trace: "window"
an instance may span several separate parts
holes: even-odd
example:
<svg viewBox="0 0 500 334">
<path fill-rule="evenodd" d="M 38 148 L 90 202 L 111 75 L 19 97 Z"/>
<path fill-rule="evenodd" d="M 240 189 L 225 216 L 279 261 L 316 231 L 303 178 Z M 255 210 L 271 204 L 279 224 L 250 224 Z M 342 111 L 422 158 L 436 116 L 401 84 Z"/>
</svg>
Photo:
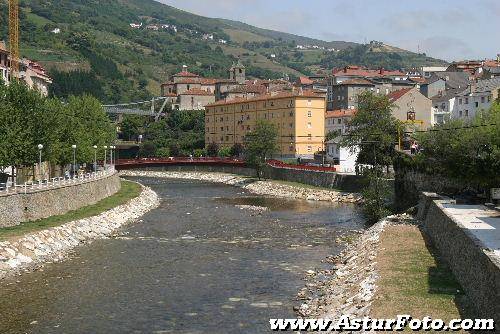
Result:
<svg viewBox="0 0 500 334">
<path fill-rule="evenodd" d="M 310 98 L 307 103 L 308 106 L 311 106 L 312 105 L 312 101 Z"/>
<path fill-rule="evenodd" d="M 469 117 L 469 111 L 467 110 L 465 110 L 465 117 Z"/>
<path fill-rule="evenodd" d="M 310 152 L 312 151 L 312 146 L 307 146 L 307 151 Z"/>
<path fill-rule="evenodd" d="M 465 104 L 468 104 L 469 102 L 469 98 L 465 98 Z"/>
<path fill-rule="evenodd" d="M 487 99 L 488 102 L 492 102 L 491 101 L 492 96 L 490 94 Z"/>
<path fill-rule="evenodd" d="M 481 98 L 481 103 L 485 103 L 485 98 L 483 95 Z"/>
<path fill-rule="evenodd" d="M 312 139 L 312 135 L 310 134 L 308 134 L 308 140 L 311 141 Z"/>
<path fill-rule="evenodd" d="M 310 130 L 312 127 L 312 126 L 311 122 L 308 122 L 307 126 Z"/>
<path fill-rule="evenodd" d="M 341 124 L 341 120 L 340 117 L 337 121 L 337 124 Z"/>
<path fill-rule="evenodd" d="M 478 108 L 479 106 L 479 102 L 475 102 L 475 107 Z"/>
<path fill-rule="evenodd" d="M 307 115 L 308 117 L 312 117 L 312 111 L 308 111 Z"/>
<path fill-rule="evenodd" d="M 459 105 L 462 105 L 462 98 L 460 98 L 459 101 Z"/>
<path fill-rule="evenodd" d="M 463 113 L 461 109 L 459 112 L 459 117 L 462 117 L 463 115 Z"/>
</svg>

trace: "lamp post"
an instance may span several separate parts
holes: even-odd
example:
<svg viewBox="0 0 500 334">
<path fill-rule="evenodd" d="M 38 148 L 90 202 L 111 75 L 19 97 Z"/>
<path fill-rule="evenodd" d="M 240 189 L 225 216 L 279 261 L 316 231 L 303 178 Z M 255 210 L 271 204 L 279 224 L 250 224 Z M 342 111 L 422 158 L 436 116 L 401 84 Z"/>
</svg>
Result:
<svg viewBox="0 0 500 334">
<path fill-rule="evenodd" d="M 76 172 L 76 150 L 77 146 L 76 145 L 72 145 L 73 153 L 73 177 L 75 176 Z"/>
<path fill-rule="evenodd" d="M 110 146 L 110 166 L 113 167 L 113 152 L 114 146 Z"/>
<path fill-rule="evenodd" d="M 104 153 L 105 151 L 104 158 L 104 169 L 106 169 L 107 161 L 107 152 L 108 146 L 104 146 Z"/>
<path fill-rule="evenodd" d="M 36 147 L 38 147 L 39 153 L 39 177 L 41 180 L 42 176 L 42 151 L 44 147 L 42 144 L 40 144 Z"/>
<path fill-rule="evenodd" d="M 96 145 L 93 146 L 94 150 L 94 173 L 98 172 L 97 171 L 97 150 L 98 146 Z"/>
</svg>

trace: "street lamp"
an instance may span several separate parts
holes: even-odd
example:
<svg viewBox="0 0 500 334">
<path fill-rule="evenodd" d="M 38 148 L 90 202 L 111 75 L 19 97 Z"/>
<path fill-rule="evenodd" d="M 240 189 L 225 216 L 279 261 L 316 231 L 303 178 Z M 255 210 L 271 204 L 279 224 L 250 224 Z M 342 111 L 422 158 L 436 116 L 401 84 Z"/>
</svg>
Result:
<svg viewBox="0 0 500 334">
<path fill-rule="evenodd" d="M 94 172 L 97 172 L 97 150 L 98 146 L 96 145 L 93 146 L 94 150 Z"/>
<path fill-rule="evenodd" d="M 42 151 L 44 147 L 42 144 L 40 144 L 36 147 L 38 147 L 39 153 L 39 177 L 41 180 L 42 174 Z"/>
<path fill-rule="evenodd" d="M 113 152 L 114 146 L 110 146 L 109 149 L 110 147 L 110 164 L 112 168 L 113 165 Z"/>
<path fill-rule="evenodd" d="M 104 158 L 104 167 L 106 170 L 107 160 L 107 152 L 108 146 L 104 146 L 105 153 Z"/>
<path fill-rule="evenodd" d="M 72 145 L 73 153 L 73 177 L 75 176 L 76 172 L 76 151 L 77 145 Z"/>
</svg>

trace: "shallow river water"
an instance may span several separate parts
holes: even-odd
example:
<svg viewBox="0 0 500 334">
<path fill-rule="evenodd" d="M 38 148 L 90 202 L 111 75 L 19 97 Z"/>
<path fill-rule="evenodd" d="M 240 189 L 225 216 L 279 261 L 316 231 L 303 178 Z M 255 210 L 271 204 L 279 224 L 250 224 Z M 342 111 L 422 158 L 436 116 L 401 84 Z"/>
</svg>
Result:
<svg viewBox="0 0 500 334">
<path fill-rule="evenodd" d="M 339 233 L 363 228 L 363 221 L 355 206 L 256 197 L 240 188 L 203 182 L 146 178 L 136 180 L 152 187 L 163 198 L 160 207 L 143 216 L 143 221 L 131 225 L 119 232 L 117 237 L 80 247 L 63 263 L 45 265 L 42 270 L 0 282 L 0 333 L 113 333 L 269 333 L 269 318 L 294 317 L 293 306 L 301 304 L 293 298 L 304 285 L 305 272 L 323 267 L 322 260 L 328 255 L 337 253 L 340 249 L 335 240 Z M 241 206 L 253 205 L 266 207 L 270 210 L 260 213 Z"/>
</svg>

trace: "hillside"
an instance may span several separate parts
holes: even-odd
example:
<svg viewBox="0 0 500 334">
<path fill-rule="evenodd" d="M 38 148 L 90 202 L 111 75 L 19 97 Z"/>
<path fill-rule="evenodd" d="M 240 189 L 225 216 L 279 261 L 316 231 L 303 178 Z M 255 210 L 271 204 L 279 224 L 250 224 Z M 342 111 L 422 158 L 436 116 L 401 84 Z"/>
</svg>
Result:
<svg viewBox="0 0 500 334">
<path fill-rule="evenodd" d="M 443 63 L 425 56 L 390 47 L 374 49 L 369 45 L 338 41 L 327 42 L 280 32 L 255 27 L 235 21 L 202 17 L 150 0 L 109 0 L 105 1 L 83 0 L 21 0 L 21 54 L 38 61 L 50 70 L 55 82 L 53 92 L 59 96 L 83 92 L 91 93 L 106 102 L 115 103 L 144 99 L 159 93 L 159 85 L 186 63 L 192 71 L 208 77 L 226 77 L 228 68 L 239 57 L 246 66 L 249 76 L 264 78 L 293 77 L 322 71 L 326 72 L 333 67 L 354 64 L 391 68 L 396 68 Z M 0 39 L 7 39 L 7 0 L 0 0 Z M 143 25 L 134 28 L 131 24 Z"/>
</svg>

